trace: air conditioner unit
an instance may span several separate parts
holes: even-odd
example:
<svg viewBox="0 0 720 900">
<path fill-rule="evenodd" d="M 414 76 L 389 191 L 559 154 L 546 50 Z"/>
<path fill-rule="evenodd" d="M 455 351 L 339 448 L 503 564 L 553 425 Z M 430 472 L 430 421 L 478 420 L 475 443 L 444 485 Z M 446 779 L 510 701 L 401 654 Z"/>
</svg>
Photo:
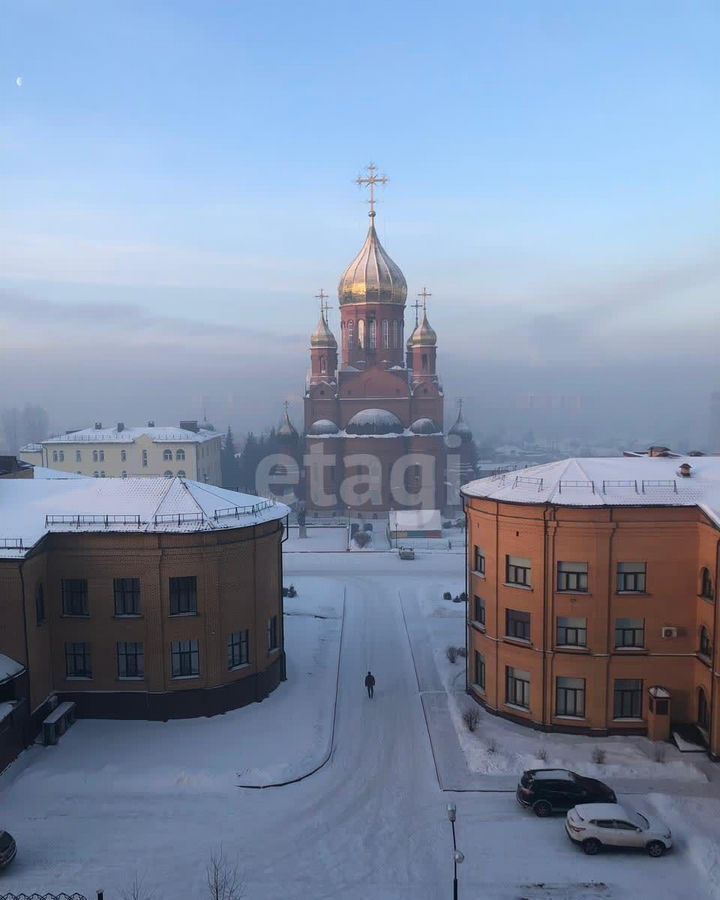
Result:
<svg viewBox="0 0 720 900">
<path fill-rule="evenodd" d="M 678 634 L 678 630 L 677 627 L 669 626 L 664 626 L 661 630 L 661 637 L 664 639 L 669 639 L 676 638 Z"/>
</svg>

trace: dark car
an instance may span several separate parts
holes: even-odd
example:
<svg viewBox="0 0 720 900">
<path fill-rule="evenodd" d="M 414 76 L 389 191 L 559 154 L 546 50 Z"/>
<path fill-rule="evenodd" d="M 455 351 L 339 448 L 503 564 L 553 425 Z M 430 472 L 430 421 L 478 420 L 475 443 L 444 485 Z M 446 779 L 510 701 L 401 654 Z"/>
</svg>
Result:
<svg viewBox="0 0 720 900">
<path fill-rule="evenodd" d="M 530 807 L 540 817 L 548 816 L 553 812 L 566 812 L 577 805 L 600 802 L 605 803 L 616 803 L 616 795 L 608 786 L 598 780 L 586 777 L 565 769 L 538 769 L 524 771 L 517 788 L 516 798 L 523 807 Z"/>
<path fill-rule="evenodd" d="M 15 857 L 16 853 L 16 844 L 14 838 L 8 832 L 0 830 L 0 870 L 10 864 Z"/>
</svg>

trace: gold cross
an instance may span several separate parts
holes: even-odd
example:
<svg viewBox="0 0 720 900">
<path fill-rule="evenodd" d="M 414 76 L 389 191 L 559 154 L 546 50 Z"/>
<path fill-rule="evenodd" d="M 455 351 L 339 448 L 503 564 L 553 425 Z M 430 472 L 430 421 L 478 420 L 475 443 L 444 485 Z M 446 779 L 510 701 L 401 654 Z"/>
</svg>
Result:
<svg viewBox="0 0 720 900">
<path fill-rule="evenodd" d="M 431 292 L 427 291 L 426 287 L 423 287 L 422 291 L 418 293 L 417 296 L 422 298 L 422 303 L 424 314 L 427 310 L 427 298 L 432 296 Z"/>
<path fill-rule="evenodd" d="M 420 301 L 416 299 L 416 302 L 412 305 L 415 310 L 415 326 L 417 329 L 419 322 L 419 310 L 422 305 Z"/>
<path fill-rule="evenodd" d="M 377 168 L 374 163 L 370 163 L 367 167 L 368 177 L 358 176 L 356 183 L 360 186 L 369 186 L 370 190 L 370 212 L 369 214 L 371 218 L 375 216 L 375 185 L 379 184 L 386 185 L 389 180 L 386 175 L 377 176 Z"/>
<path fill-rule="evenodd" d="M 320 300 L 320 309 L 322 318 L 327 322 L 327 313 L 330 308 L 329 304 L 325 303 L 329 295 L 326 294 L 322 288 L 321 288 L 319 292 L 315 297 Z"/>
</svg>

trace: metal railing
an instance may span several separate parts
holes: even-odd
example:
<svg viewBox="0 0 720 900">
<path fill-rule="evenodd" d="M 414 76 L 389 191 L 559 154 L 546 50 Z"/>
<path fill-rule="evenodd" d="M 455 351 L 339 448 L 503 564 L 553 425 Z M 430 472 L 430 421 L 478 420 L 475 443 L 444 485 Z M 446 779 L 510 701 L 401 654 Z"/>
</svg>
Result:
<svg viewBox="0 0 720 900">
<path fill-rule="evenodd" d="M 181 525 L 193 523 L 205 523 L 207 520 L 204 513 L 200 512 L 196 513 L 157 514 L 153 518 L 154 525 L 165 524 L 172 524 Z"/>
<path fill-rule="evenodd" d="M 23 549 L 23 538 L 0 538 L 0 549 L 16 549 L 20 550 Z"/>
<path fill-rule="evenodd" d="M 559 493 L 562 493 L 563 489 L 578 488 L 591 489 L 592 493 L 595 494 L 595 485 L 593 480 L 559 480 L 558 485 L 558 489 Z"/>
<path fill-rule="evenodd" d="M 46 515 L 45 520 L 46 527 L 57 525 L 101 525 L 107 527 L 118 524 L 133 525 L 139 527 L 148 523 L 141 519 L 140 515 L 102 514 L 73 514 L 69 515 Z"/>
<path fill-rule="evenodd" d="M 253 515 L 275 506 L 275 502 L 270 500 L 264 500 L 257 503 L 243 506 L 239 506 L 216 509 L 213 518 L 216 520 L 220 518 L 230 517 L 234 517 L 238 518 L 242 516 Z"/>
<path fill-rule="evenodd" d="M 677 483 L 675 479 L 669 479 L 665 480 L 642 480 L 641 485 L 641 489 L 644 494 L 648 488 L 670 489 L 677 494 Z"/>
</svg>

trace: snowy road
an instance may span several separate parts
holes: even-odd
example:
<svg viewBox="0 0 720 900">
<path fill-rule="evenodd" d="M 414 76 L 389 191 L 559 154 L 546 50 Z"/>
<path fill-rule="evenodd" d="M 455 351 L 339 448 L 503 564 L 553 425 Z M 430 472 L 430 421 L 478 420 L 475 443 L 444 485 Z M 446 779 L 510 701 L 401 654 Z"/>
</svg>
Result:
<svg viewBox="0 0 720 900">
<path fill-rule="evenodd" d="M 12 817 L 24 816 L 36 849 L 20 848 L 26 861 L 0 877 L 4 889 L 82 890 L 94 898 L 94 889 L 103 885 L 107 900 L 118 900 L 136 871 L 157 900 L 203 900 L 205 862 L 220 842 L 245 872 L 247 900 L 330 900 L 433 900 L 452 896 L 451 834 L 444 807 L 451 799 L 458 804 L 458 843 L 467 858 L 460 872 L 461 898 L 570 900 L 645 896 L 651 886 L 654 898 L 707 897 L 681 838 L 678 850 L 662 860 L 611 853 L 590 859 L 569 845 L 560 820 L 541 821 L 519 809 L 511 793 L 447 794 L 439 790 L 407 635 L 398 598 L 399 588 L 408 600 L 405 611 L 412 616 L 417 596 L 434 594 L 462 578 L 462 556 L 436 554 L 403 564 L 393 554 L 289 554 L 285 566 L 289 578 L 324 575 L 347 587 L 334 753 L 320 772 L 296 784 L 276 789 L 147 794 L 142 789 L 142 748 L 127 757 L 126 767 L 137 770 L 137 789 L 121 794 L 111 790 L 114 770 L 109 768 L 107 793 L 54 788 L 41 806 L 36 793 L 25 809 L 15 791 L 0 792 L 0 804 L 11 800 Z M 362 678 L 369 667 L 378 679 L 375 700 L 366 698 Z M 433 654 L 422 654 L 424 666 Z"/>
</svg>

